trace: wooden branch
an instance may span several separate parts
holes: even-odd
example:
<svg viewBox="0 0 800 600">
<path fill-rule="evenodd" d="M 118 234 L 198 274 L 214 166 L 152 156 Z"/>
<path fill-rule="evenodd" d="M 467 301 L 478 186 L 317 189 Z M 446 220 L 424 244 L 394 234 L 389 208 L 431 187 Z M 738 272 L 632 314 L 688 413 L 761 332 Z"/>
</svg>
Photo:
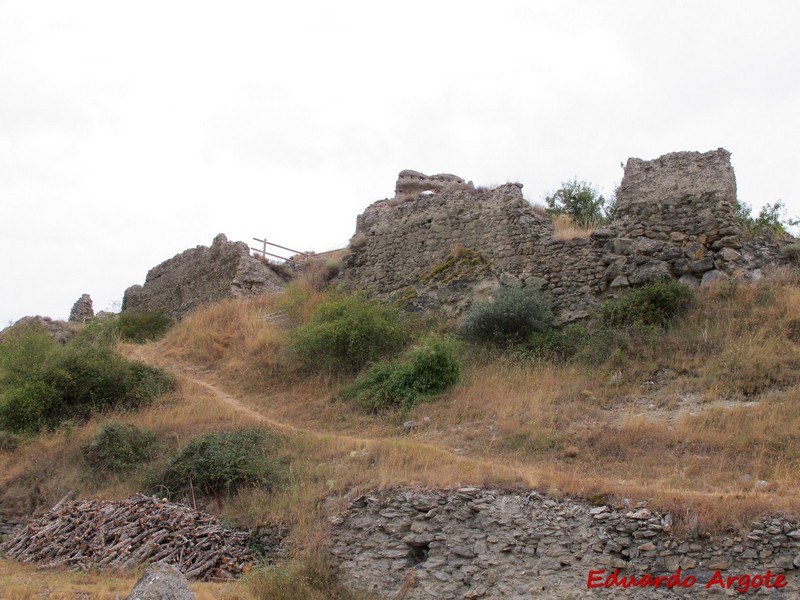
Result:
<svg viewBox="0 0 800 600">
<path fill-rule="evenodd" d="M 207 580 L 230 578 L 247 571 L 256 558 L 247 546 L 248 533 L 225 530 L 216 517 L 196 511 L 186 506 L 140 495 L 118 502 L 95 500 L 68 502 L 71 492 L 44 516 L 18 528 L 12 538 L 0 547 L 0 551 L 17 560 L 70 568 L 129 568 L 147 561 L 162 561 L 176 565 L 187 577 Z"/>
</svg>

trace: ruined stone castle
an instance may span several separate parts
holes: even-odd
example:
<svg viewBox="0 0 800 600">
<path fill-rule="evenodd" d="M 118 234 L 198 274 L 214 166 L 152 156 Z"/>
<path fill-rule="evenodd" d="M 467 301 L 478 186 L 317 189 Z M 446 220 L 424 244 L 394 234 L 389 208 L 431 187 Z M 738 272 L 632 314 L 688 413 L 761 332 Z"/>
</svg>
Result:
<svg viewBox="0 0 800 600">
<path fill-rule="evenodd" d="M 743 239 L 735 218 L 736 185 L 729 152 L 720 149 L 708 152 L 674 152 L 651 161 L 629 158 L 618 194 L 614 221 L 585 238 L 555 240 L 553 224 L 546 214 L 523 199 L 521 184 L 506 184 L 490 190 L 477 188 L 454 175 L 427 176 L 413 171 L 401 171 L 394 198 L 374 202 L 357 219 L 357 226 L 343 270 L 343 276 L 356 287 L 370 289 L 379 295 L 400 301 L 408 308 L 442 308 L 456 314 L 465 306 L 464 299 L 485 296 L 501 282 L 517 282 L 545 290 L 553 296 L 562 322 L 581 317 L 602 298 L 622 289 L 661 279 L 678 279 L 692 286 L 722 279 L 757 279 L 763 266 L 781 261 L 779 242 Z M 446 265 L 458 269 L 457 277 L 445 272 Z"/>
</svg>

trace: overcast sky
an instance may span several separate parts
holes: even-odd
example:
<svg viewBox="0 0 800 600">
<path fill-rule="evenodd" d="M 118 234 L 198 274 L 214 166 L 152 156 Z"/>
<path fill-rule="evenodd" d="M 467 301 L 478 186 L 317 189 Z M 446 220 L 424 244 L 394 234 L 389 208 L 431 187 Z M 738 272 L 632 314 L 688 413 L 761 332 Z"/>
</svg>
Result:
<svg viewBox="0 0 800 600">
<path fill-rule="evenodd" d="M 573 176 L 592 182 L 609 194 L 622 176 L 621 162 L 632 156 L 650 160 L 673 150 L 731 150 L 741 200 L 757 207 L 782 198 L 792 215 L 800 214 L 800 1 L 780 1 L 436 1 L 262 1 L 254 2 L 0 0 L 0 327 L 31 313 L 65 318 L 81 293 L 91 293 L 96 311 L 117 306 L 127 286 L 144 281 L 148 269 L 191 246 L 208 245 L 219 231 L 238 241 L 260 236 L 297 249 L 322 251 L 343 246 L 354 232 L 356 216 L 371 202 L 392 195 L 399 170 L 454 173 L 481 186 L 519 180 L 528 199 L 535 202 Z"/>
</svg>

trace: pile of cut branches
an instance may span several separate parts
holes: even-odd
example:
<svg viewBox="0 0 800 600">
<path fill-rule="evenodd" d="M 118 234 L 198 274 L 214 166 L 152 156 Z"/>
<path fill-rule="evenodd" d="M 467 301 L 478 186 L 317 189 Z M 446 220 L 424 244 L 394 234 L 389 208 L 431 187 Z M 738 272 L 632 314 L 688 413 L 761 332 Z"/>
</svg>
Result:
<svg viewBox="0 0 800 600">
<path fill-rule="evenodd" d="M 142 495 L 117 502 L 98 500 L 73 501 L 60 504 L 42 517 L 20 526 L 8 542 L 0 546 L 0 550 L 9 557 L 24 562 L 34 562 L 46 567 L 128 569 L 144 563 L 163 562 L 175 565 L 187 578 L 204 580 L 229 578 L 247 571 L 256 558 L 247 544 L 249 533 L 225 529 L 214 516 L 196 511 L 184 505 L 164 501 Z"/>
</svg>

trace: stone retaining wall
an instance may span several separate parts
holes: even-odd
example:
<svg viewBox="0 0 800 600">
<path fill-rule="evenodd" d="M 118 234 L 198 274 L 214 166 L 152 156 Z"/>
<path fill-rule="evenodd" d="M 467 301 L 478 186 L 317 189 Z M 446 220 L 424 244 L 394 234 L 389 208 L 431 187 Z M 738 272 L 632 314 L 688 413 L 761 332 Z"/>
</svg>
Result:
<svg viewBox="0 0 800 600">
<path fill-rule="evenodd" d="M 479 598 L 501 600 L 628 597 L 662 599 L 672 593 L 681 597 L 704 598 L 739 594 L 726 586 L 729 575 L 739 578 L 734 585 L 743 586 L 742 575 L 764 575 L 769 568 L 772 584 L 779 583 L 778 574 L 788 583 L 784 588 L 769 590 L 782 598 L 800 598 L 800 522 L 795 518 L 772 517 L 755 521 L 748 532 L 711 536 L 673 537 L 671 515 L 655 513 L 642 505 L 630 507 L 594 506 L 579 500 L 550 498 L 535 491 L 512 491 L 471 487 L 458 489 L 423 490 L 411 488 L 377 491 L 358 498 L 334 522 L 331 534 L 331 551 L 345 580 L 351 585 L 376 592 L 383 599 L 403 597 L 407 600 Z M 618 580 L 629 575 L 664 577 L 659 588 L 648 586 L 627 590 L 620 587 L 588 589 L 589 571 L 595 571 L 593 582 L 603 581 L 617 569 Z M 680 569 L 680 579 L 695 578 L 692 587 L 666 587 L 668 577 Z"/>
<path fill-rule="evenodd" d="M 14 530 L 22 521 L 13 520 L 9 520 L 4 518 L 0 518 L 0 543 L 10 538 Z"/>
</svg>

